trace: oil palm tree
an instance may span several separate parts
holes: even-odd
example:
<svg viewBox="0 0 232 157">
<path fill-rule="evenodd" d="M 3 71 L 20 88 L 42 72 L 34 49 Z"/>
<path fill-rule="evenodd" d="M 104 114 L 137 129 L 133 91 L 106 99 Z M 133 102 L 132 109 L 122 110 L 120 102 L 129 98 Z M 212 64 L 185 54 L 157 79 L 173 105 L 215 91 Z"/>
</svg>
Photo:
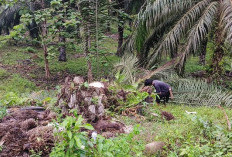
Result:
<svg viewBox="0 0 232 157">
<path fill-rule="evenodd" d="M 223 45 L 227 42 L 232 43 L 232 4 L 231 0 L 157 0 L 152 3 L 148 3 L 145 9 L 140 10 L 134 32 L 131 38 L 129 51 L 136 51 L 140 61 L 140 63 L 146 67 L 152 67 L 160 56 L 178 57 L 178 61 L 176 67 L 178 70 L 179 74 L 183 74 L 184 70 L 184 66 L 187 58 L 191 53 L 197 52 L 203 42 L 210 32 L 215 31 L 215 35 L 214 40 L 216 48 L 215 49 L 212 61 L 212 68 L 213 73 L 220 73 L 220 68 L 219 64 L 224 54 Z"/>
</svg>

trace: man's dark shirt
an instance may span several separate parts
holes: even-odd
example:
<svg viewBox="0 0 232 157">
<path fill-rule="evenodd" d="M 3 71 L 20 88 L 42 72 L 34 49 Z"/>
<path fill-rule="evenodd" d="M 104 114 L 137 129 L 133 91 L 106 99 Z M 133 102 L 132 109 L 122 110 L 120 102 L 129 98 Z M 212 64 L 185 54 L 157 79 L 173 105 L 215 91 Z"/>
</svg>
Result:
<svg viewBox="0 0 232 157">
<path fill-rule="evenodd" d="M 163 82 L 158 80 L 154 80 L 153 86 L 155 87 L 156 91 L 156 93 L 168 93 L 169 91 L 170 86 L 167 84 Z"/>
</svg>

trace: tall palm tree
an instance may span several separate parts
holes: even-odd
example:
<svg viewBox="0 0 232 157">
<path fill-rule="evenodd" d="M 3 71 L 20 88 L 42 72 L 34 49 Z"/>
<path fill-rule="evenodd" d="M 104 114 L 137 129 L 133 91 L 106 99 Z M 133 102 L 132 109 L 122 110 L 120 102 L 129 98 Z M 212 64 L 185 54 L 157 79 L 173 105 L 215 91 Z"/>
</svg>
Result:
<svg viewBox="0 0 232 157">
<path fill-rule="evenodd" d="M 184 71 L 184 67 L 187 57 L 192 53 L 197 52 L 202 42 L 212 30 L 215 30 L 215 39 L 214 39 L 216 47 L 213 57 L 212 69 L 214 74 L 220 72 L 220 68 L 219 64 L 224 54 L 223 45 L 227 42 L 232 43 L 232 4 L 231 0 L 157 0 L 152 3 L 148 3 L 145 9 L 141 10 L 138 17 L 136 27 L 131 39 L 130 51 L 136 50 L 140 63 L 147 67 L 153 66 L 157 60 L 157 57 L 165 55 L 172 57 L 178 56 L 178 62 L 176 66 L 181 75 Z M 183 46 L 182 43 L 186 43 Z"/>
</svg>

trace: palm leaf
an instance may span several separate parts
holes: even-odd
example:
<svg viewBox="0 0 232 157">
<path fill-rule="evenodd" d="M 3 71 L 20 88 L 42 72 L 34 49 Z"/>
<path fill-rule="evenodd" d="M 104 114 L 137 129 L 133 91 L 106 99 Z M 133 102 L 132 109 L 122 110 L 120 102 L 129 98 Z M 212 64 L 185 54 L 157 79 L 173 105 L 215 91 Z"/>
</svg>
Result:
<svg viewBox="0 0 232 157">
<path fill-rule="evenodd" d="M 136 79 L 136 75 L 138 70 L 137 67 L 138 69 L 138 60 L 136 56 L 132 54 L 127 54 L 125 55 L 121 58 L 119 62 L 114 64 L 114 68 L 122 74 L 125 78 L 125 83 L 127 83 L 134 84 Z"/>
<path fill-rule="evenodd" d="M 191 29 L 189 34 L 188 37 L 186 45 L 182 54 L 179 61 L 178 66 L 177 64 L 180 73 L 182 72 L 186 59 L 190 52 L 191 51 L 196 52 L 196 51 L 201 43 L 201 42 L 206 36 L 211 28 L 214 21 L 215 16 L 218 10 L 218 2 L 212 2 L 205 10 L 203 14 L 195 26 Z"/>
<path fill-rule="evenodd" d="M 166 52 L 165 56 L 166 54 L 167 56 L 167 52 L 170 53 L 175 47 L 176 49 L 182 36 L 184 36 L 189 28 L 191 28 L 193 24 L 194 24 L 201 14 L 206 7 L 210 4 L 211 0 L 203 0 L 195 5 L 186 13 L 182 16 L 182 17 L 175 25 L 165 36 L 161 43 L 159 45 L 158 49 L 155 50 L 155 52 L 153 52 L 150 58 L 150 62 L 153 63 L 155 58 L 156 58 L 155 56 L 161 55 L 162 52 Z"/>
<path fill-rule="evenodd" d="M 169 17 L 175 15 L 177 11 L 178 12 L 181 12 L 189 8 L 193 5 L 194 2 L 191 0 L 171 0 L 173 1 L 167 0 L 156 0 L 153 4 L 147 5 L 146 9 L 142 12 L 139 13 L 138 18 L 137 25 L 136 29 L 137 31 L 135 39 L 135 43 L 137 51 L 140 52 L 144 42 L 146 38 L 150 33 L 150 31 L 151 31 L 162 23 L 166 21 Z"/>
<path fill-rule="evenodd" d="M 222 23 L 224 28 L 223 30 L 223 34 L 226 36 L 226 40 L 230 43 L 232 43 L 232 4 L 231 0 L 224 0 L 222 3 L 221 16 L 220 20 L 221 20 L 220 22 Z"/>
<path fill-rule="evenodd" d="M 218 86 L 214 84 L 209 84 L 205 81 L 203 80 L 191 79 L 192 78 L 186 79 L 181 79 L 177 77 L 171 77 L 169 76 L 167 80 L 164 81 L 167 82 L 172 86 L 174 93 L 175 100 L 173 101 L 174 103 L 187 104 L 193 105 L 212 106 L 216 106 L 221 105 L 229 107 L 232 105 L 232 93 L 229 91 L 225 90 Z"/>
</svg>

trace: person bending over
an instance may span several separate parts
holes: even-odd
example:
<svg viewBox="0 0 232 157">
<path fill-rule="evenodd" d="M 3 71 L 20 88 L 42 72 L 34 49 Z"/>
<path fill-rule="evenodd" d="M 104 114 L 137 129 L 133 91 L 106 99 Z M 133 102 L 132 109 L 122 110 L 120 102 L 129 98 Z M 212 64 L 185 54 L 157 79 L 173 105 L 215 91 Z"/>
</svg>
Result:
<svg viewBox="0 0 232 157">
<path fill-rule="evenodd" d="M 156 101 L 158 106 L 160 104 L 160 100 L 163 99 L 164 101 L 164 105 L 167 101 L 168 103 L 169 97 L 172 99 L 174 98 L 173 95 L 172 91 L 171 86 L 166 83 L 163 82 L 158 80 L 146 79 L 148 80 L 145 80 L 144 84 L 145 86 L 149 86 L 153 85 L 156 90 L 156 92 L 158 96 L 156 96 Z"/>
</svg>

